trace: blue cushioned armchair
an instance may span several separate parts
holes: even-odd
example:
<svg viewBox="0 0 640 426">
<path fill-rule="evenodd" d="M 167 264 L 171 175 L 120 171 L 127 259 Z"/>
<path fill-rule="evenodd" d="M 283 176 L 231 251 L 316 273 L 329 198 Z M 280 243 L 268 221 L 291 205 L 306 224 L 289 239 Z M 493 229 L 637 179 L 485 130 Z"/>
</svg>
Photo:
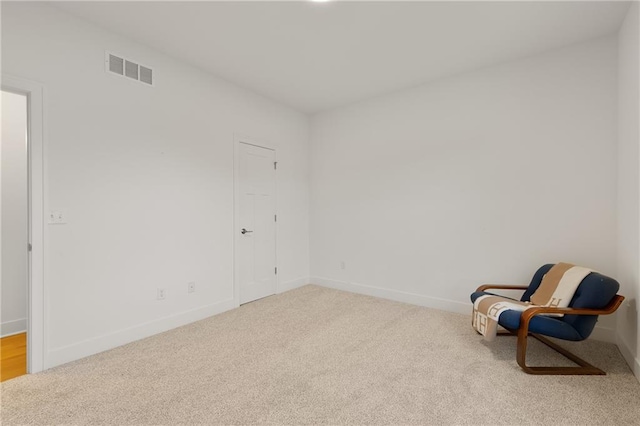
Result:
<svg viewBox="0 0 640 426">
<path fill-rule="evenodd" d="M 616 280 L 593 271 L 580 284 L 567 308 L 539 307 L 527 309 L 523 312 L 508 310 L 500 315 L 498 323 L 509 332 L 498 335 L 517 335 L 517 362 L 524 371 L 530 374 L 564 374 L 605 375 L 603 371 L 597 368 L 548 339 L 542 336 L 543 335 L 565 340 L 580 341 L 589 337 L 593 330 L 597 321 L 598 315 L 610 314 L 616 311 L 625 298 L 617 293 L 620 285 Z M 527 338 L 530 335 L 579 365 L 579 367 L 530 367 L 526 365 L 526 356 Z M 543 277 L 554 264 L 547 264 L 538 269 L 529 286 L 499 285 L 481 285 L 471 296 L 472 303 L 481 295 L 494 294 L 486 290 L 521 289 L 525 291 L 520 300 L 528 302 L 541 283 Z M 545 316 L 553 313 L 565 315 L 561 317 Z"/>
</svg>

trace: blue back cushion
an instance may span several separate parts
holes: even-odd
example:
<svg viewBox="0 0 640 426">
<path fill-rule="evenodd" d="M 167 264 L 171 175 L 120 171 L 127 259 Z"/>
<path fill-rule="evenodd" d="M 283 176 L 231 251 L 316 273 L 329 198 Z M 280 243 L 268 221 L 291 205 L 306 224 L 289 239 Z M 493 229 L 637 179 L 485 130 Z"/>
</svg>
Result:
<svg viewBox="0 0 640 426">
<path fill-rule="evenodd" d="M 568 307 L 577 308 L 594 308 L 592 309 L 604 308 L 613 298 L 617 293 L 619 289 L 619 284 L 616 280 L 596 272 L 591 272 L 581 283 L 577 289 Z M 575 328 L 582 338 L 585 339 L 590 335 L 597 321 L 597 316 L 575 315 L 566 315 L 559 319 Z M 535 274 L 528 288 L 522 296 L 521 301 L 530 301 L 530 299 L 541 283 L 543 277 L 554 264 L 548 264 L 539 268 Z"/>
</svg>

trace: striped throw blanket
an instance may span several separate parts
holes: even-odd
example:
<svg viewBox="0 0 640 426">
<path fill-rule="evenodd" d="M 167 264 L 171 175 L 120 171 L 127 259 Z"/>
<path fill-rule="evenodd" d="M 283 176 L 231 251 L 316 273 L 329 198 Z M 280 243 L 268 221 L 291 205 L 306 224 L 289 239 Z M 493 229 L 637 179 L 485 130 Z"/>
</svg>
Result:
<svg viewBox="0 0 640 426">
<path fill-rule="evenodd" d="M 475 330 L 484 336 L 485 340 L 492 341 L 497 333 L 498 321 L 501 313 L 507 310 L 523 311 L 529 308 L 538 306 L 553 307 L 568 307 L 573 295 L 583 279 L 593 271 L 587 268 L 581 267 L 566 263 L 557 263 L 544 276 L 540 285 L 536 291 L 531 297 L 531 302 L 522 302 L 500 296 L 488 295 L 481 296 L 476 299 L 473 307 L 472 324 Z"/>
</svg>

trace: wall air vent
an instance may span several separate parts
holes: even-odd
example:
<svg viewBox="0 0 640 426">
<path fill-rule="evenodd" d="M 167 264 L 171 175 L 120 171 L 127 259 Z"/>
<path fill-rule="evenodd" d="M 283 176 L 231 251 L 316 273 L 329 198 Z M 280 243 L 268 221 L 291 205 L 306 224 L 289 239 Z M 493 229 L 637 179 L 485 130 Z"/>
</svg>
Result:
<svg viewBox="0 0 640 426">
<path fill-rule="evenodd" d="M 140 66 L 140 73 L 139 77 L 141 82 L 149 84 L 153 84 L 153 70 L 144 66 Z"/>
<path fill-rule="evenodd" d="M 119 75 L 123 75 L 124 73 L 124 61 L 123 59 L 113 55 L 109 54 L 108 57 L 108 70 Z"/>
<path fill-rule="evenodd" d="M 138 81 L 144 84 L 152 86 L 154 85 L 154 76 L 153 69 L 149 67 L 141 65 L 135 62 L 109 52 L 106 52 L 105 57 L 105 70 L 109 73 L 114 74 Z"/>
<path fill-rule="evenodd" d="M 138 64 L 125 60 L 125 75 L 130 78 L 132 78 L 136 80 L 138 80 Z"/>
</svg>

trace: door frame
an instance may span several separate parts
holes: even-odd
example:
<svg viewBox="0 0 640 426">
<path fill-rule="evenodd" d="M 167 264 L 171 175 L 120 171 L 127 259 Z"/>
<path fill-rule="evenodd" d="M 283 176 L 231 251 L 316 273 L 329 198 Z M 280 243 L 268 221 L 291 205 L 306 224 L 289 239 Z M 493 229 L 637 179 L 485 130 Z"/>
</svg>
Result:
<svg viewBox="0 0 640 426">
<path fill-rule="evenodd" d="M 234 212 L 233 217 L 232 241 L 233 253 L 233 298 L 235 307 L 241 306 L 240 305 L 239 263 L 238 259 L 239 235 L 238 229 L 239 223 L 240 198 L 239 171 L 240 150 L 241 144 L 250 145 L 274 151 L 274 158 L 277 164 L 277 151 L 276 147 L 267 142 L 235 132 L 233 136 L 234 152 L 233 183 L 233 191 L 234 199 L 233 208 Z M 275 211 L 276 217 L 278 210 L 278 190 L 277 167 L 274 179 L 274 197 Z M 277 269 L 278 263 L 278 221 L 275 222 L 275 266 Z M 279 274 L 275 274 L 276 286 L 276 295 L 279 291 Z"/>
<path fill-rule="evenodd" d="M 39 372 L 47 368 L 46 355 L 47 332 L 46 327 L 46 294 L 44 282 L 44 245 L 46 228 L 44 224 L 44 213 L 45 209 L 44 198 L 45 189 L 44 180 L 45 172 L 44 139 L 44 86 L 39 83 L 8 75 L 2 74 L 1 81 L 1 87 L 3 91 L 24 95 L 27 97 L 27 115 L 28 201 L 28 243 L 32 245 L 28 263 L 29 267 L 28 276 L 27 339 L 27 372 L 31 374 Z"/>
</svg>

